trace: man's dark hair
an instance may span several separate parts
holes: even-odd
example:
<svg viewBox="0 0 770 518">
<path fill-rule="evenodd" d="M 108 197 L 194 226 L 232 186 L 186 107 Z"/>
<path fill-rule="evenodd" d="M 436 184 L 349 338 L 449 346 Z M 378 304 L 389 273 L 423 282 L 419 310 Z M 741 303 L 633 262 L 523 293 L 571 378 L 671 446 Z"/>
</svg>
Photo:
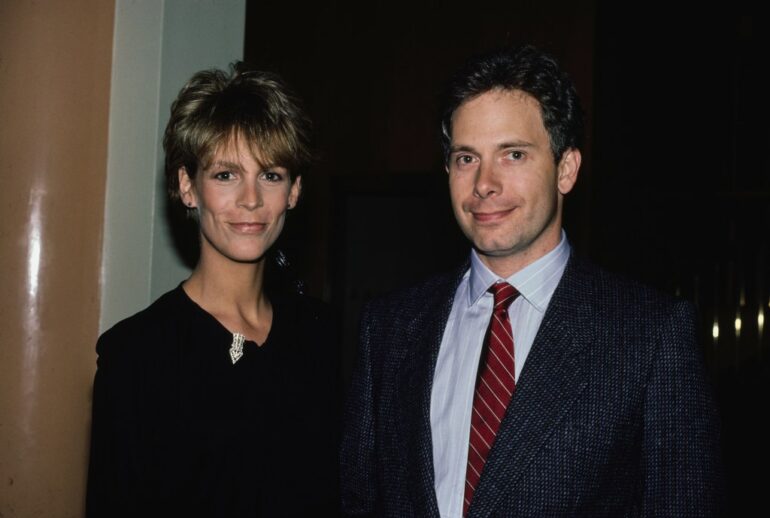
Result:
<svg viewBox="0 0 770 518">
<path fill-rule="evenodd" d="M 572 81 L 561 69 L 553 57 L 530 45 L 498 50 L 470 59 L 450 80 L 445 91 L 441 118 L 441 140 L 446 164 L 450 151 L 453 113 L 465 102 L 491 90 L 518 90 L 528 94 L 538 101 L 544 125 L 549 135 L 552 152 L 557 164 L 566 149 L 577 148 L 582 144 L 583 130 L 583 117 L 581 105 Z"/>
</svg>

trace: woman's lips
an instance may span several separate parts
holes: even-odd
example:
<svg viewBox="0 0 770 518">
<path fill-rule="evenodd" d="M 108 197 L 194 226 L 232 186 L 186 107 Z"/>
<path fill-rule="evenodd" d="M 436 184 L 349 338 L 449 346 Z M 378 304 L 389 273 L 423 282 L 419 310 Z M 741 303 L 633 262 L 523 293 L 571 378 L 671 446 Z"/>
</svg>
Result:
<svg viewBox="0 0 770 518">
<path fill-rule="evenodd" d="M 268 226 L 264 223 L 238 222 L 234 223 L 230 223 L 230 225 L 236 232 L 244 234 L 256 234 L 261 233 Z"/>
</svg>

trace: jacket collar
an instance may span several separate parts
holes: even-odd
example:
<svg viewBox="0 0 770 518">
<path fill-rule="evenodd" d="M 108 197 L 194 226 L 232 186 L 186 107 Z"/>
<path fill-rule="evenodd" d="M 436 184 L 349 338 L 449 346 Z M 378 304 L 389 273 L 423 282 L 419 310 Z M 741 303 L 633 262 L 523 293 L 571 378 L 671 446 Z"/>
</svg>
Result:
<svg viewBox="0 0 770 518">
<path fill-rule="evenodd" d="M 469 512 L 472 517 L 488 516 L 503 495 L 508 494 L 526 468 L 587 385 L 588 367 L 585 354 L 579 354 L 594 340 L 593 303 L 593 277 L 589 267 L 572 255 L 546 312 L 521 375 L 513 398 L 507 410 L 476 490 Z"/>
<path fill-rule="evenodd" d="M 572 254 L 554 294 L 537 334 L 514 395 L 504 418 L 475 493 L 469 516 L 489 516 L 498 501 L 517 481 L 523 471 L 587 385 L 587 365 L 581 351 L 593 341 L 593 282 L 590 267 Z M 399 400 L 402 404 L 399 434 L 407 447 L 406 457 L 409 461 L 409 487 L 417 516 L 439 517 L 435 492 L 430 423 L 430 403 L 433 378 L 439 349 L 458 284 L 470 265 L 467 261 L 462 267 L 445 276 L 424 311 L 416 315 L 414 325 L 423 331 L 408 344 L 401 371 L 399 389 L 403 391 Z"/>
</svg>

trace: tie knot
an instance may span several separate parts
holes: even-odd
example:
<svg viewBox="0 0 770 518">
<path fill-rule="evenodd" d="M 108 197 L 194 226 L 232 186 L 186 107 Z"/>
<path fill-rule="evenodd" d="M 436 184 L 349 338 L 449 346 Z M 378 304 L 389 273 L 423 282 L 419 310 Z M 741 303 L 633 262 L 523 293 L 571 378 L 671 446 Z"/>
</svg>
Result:
<svg viewBox="0 0 770 518">
<path fill-rule="evenodd" d="M 510 305 L 520 293 L 512 286 L 508 283 L 503 281 L 494 284 L 489 290 L 494 296 L 494 312 L 498 312 L 507 311 Z"/>
</svg>

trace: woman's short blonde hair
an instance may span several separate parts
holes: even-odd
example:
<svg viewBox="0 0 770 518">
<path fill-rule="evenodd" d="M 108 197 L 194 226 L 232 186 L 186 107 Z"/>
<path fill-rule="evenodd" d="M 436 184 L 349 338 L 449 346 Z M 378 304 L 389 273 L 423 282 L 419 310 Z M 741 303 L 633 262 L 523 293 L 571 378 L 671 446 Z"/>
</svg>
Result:
<svg viewBox="0 0 770 518">
<path fill-rule="evenodd" d="M 172 199 L 179 199 L 178 172 L 183 166 L 192 180 L 200 170 L 207 168 L 218 148 L 233 143 L 234 139 L 243 139 L 264 166 L 279 166 L 287 168 L 292 180 L 301 175 L 312 160 L 310 145 L 310 123 L 299 101 L 279 76 L 268 72 L 248 70 L 240 63 L 234 63 L 229 73 L 216 69 L 207 70 L 196 73 L 181 90 L 171 107 L 171 115 L 164 133 L 165 169 L 168 191 Z"/>
</svg>

